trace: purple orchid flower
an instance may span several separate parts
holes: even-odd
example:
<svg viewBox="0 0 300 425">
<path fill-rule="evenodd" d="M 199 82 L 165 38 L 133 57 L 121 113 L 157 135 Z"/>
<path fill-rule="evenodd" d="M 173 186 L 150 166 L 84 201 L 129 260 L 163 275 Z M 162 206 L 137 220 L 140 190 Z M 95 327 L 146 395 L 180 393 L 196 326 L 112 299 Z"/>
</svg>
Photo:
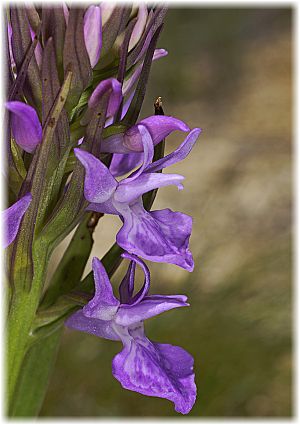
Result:
<svg viewBox="0 0 300 425">
<path fill-rule="evenodd" d="M 143 146 L 144 161 L 142 166 L 129 177 L 118 182 L 107 168 L 101 161 L 91 154 L 78 148 L 74 149 L 75 154 L 85 168 L 84 192 L 86 200 L 90 202 L 89 210 L 119 215 L 123 222 L 123 225 L 116 237 L 117 242 L 124 250 L 154 262 L 163 262 L 175 264 L 189 271 L 193 270 L 194 264 L 192 255 L 188 248 L 189 239 L 192 228 L 192 218 L 180 212 L 174 212 L 169 209 L 147 212 L 144 208 L 142 198 L 143 194 L 157 188 L 174 184 L 179 190 L 184 189 L 181 182 L 185 177 L 175 174 L 162 174 L 157 172 L 182 160 L 189 154 L 201 131 L 197 128 L 191 131 L 183 143 L 174 152 L 151 164 L 153 157 L 153 140 L 150 133 L 145 125 L 139 124 L 137 127 L 140 133 Z"/>
<path fill-rule="evenodd" d="M 100 57 L 100 55 L 102 44 L 102 32 L 101 9 L 99 6 L 90 5 L 84 15 L 84 36 L 86 48 L 88 53 L 92 69 L 98 62 Z"/>
<path fill-rule="evenodd" d="M 34 108 L 29 105 L 19 101 L 10 101 L 5 103 L 5 107 L 11 112 L 11 126 L 13 135 L 16 142 L 23 150 L 31 154 L 42 140 L 42 127 L 36 112 Z"/>
<path fill-rule="evenodd" d="M 119 288 L 120 301 L 114 296 L 111 284 L 105 269 L 97 258 L 93 258 L 93 267 L 95 283 L 95 294 L 93 298 L 87 305 L 67 319 L 66 323 L 68 327 L 95 335 L 102 338 L 121 341 L 124 349 L 114 357 L 112 364 L 112 374 L 122 385 L 126 389 L 150 396 L 165 398 L 173 402 L 178 413 L 187 414 L 194 405 L 196 398 L 195 376 L 193 370 L 193 357 L 181 347 L 153 342 L 148 339 L 144 332 L 144 320 L 175 308 L 189 306 L 186 302 L 187 297 L 183 295 L 148 295 L 150 283 L 150 273 L 145 263 L 135 256 L 124 253 L 123 257 L 131 260 L 128 270 Z M 142 269 L 145 276 L 144 285 L 137 294 L 133 296 L 135 270 L 137 263 Z"/>
<path fill-rule="evenodd" d="M 31 194 L 28 193 L 21 198 L 7 209 L 1 213 L 2 217 L 3 227 L 5 235 L 4 244 L 3 243 L 5 249 L 8 246 L 13 242 L 17 235 L 21 221 L 31 202 L 32 198 Z"/>
</svg>

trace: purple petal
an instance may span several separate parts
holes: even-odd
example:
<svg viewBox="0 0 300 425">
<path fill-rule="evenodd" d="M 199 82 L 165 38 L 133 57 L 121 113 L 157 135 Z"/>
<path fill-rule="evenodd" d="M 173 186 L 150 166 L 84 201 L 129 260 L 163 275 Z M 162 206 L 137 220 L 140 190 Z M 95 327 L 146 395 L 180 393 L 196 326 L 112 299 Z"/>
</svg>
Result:
<svg viewBox="0 0 300 425">
<path fill-rule="evenodd" d="M 136 263 L 135 261 L 131 261 L 128 268 L 126 273 L 119 287 L 119 291 L 120 299 L 121 304 L 128 304 L 130 301 L 132 297 L 134 289 L 134 283 L 135 275 Z"/>
<path fill-rule="evenodd" d="M 94 275 L 95 287 L 95 294 L 92 300 L 88 304 L 83 307 L 83 312 L 86 317 L 107 321 L 112 319 L 116 313 L 120 304 L 118 300 L 115 298 L 110 281 L 105 269 L 100 260 L 94 257 L 92 261 L 92 266 Z"/>
<path fill-rule="evenodd" d="M 114 196 L 114 199 L 119 202 L 124 202 L 129 203 L 140 197 L 143 194 L 155 189 L 165 186 L 173 185 L 177 186 L 179 190 L 184 189 L 181 183 L 184 178 L 183 176 L 176 174 L 169 174 L 149 173 L 146 174 L 142 174 L 135 179 L 127 181 L 127 179 L 125 179 L 119 184 Z"/>
<path fill-rule="evenodd" d="M 127 182 L 134 180 L 139 176 L 141 175 L 144 170 L 151 162 L 153 158 L 154 152 L 153 140 L 149 132 L 146 127 L 147 126 L 141 125 L 137 125 L 136 127 L 140 134 L 143 148 L 142 150 L 143 152 L 143 163 L 141 167 L 139 169 L 135 171 L 127 178 Z M 124 139 L 124 144 L 125 142 L 125 137 Z"/>
<path fill-rule="evenodd" d="M 168 51 L 166 49 L 160 48 L 159 49 L 155 49 L 153 57 L 153 61 L 157 60 L 164 57 L 168 55 Z"/>
<path fill-rule="evenodd" d="M 140 4 L 139 9 L 137 17 L 138 18 L 133 30 L 132 33 L 129 44 L 128 51 L 132 50 L 133 47 L 137 44 L 141 37 L 143 33 L 147 20 L 148 16 L 147 5 L 145 4 Z"/>
<path fill-rule="evenodd" d="M 114 154 L 113 157 L 111 164 L 109 169 L 112 175 L 116 177 L 126 174 L 141 164 L 143 160 L 143 153 L 132 153 L 130 154 Z"/>
<path fill-rule="evenodd" d="M 114 115 L 117 111 L 121 102 L 122 96 L 122 88 L 120 82 L 114 78 L 110 78 L 100 82 L 93 92 L 89 100 L 88 104 L 89 108 L 95 108 L 98 104 L 103 96 L 107 91 L 111 92 L 108 105 L 107 113 L 108 117 Z"/>
<path fill-rule="evenodd" d="M 137 303 L 133 305 L 124 305 L 122 304 L 118 310 L 115 320 L 116 323 L 122 326 L 128 326 L 158 315 L 166 311 L 176 308 L 190 306 L 185 302 L 187 298 L 184 296 L 172 296 L 156 295 L 154 296 L 145 296 L 142 300 Z"/>
<path fill-rule="evenodd" d="M 184 141 L 175 151 L 164 157 L 154 162 L 148 166 L 145 170 L 146 173 L 156 172 L 174 164 L 181 161 L 187 157 L 194 145 L 201 132 L 201 128 L 194 128 L 189 134 Z"/>
<path fill-rule="evenodd" d="M 34 108 L 22 102 L 16 101 L 5 102 L 5 106 L 11 113 L 11 122 L 12 132 L 15 140 L 18 145 L 25 151 L 31 153 L 35 150 L 36 146 L 42 141 L 42 128 L 36 112 Z"/>
<path fill-rule="evenodd" d="M 137 294 L 133 297 L 132 297 L 134 286 L 134 282 L 135 268 L 132 269 L 128 280 L 127 281 L 127 289 L 126 293 L 129 297 L 128 301 L 120 301 L 124 304 L 130 304 L 131 307 L 137 304 L 148 294 L 150 286 L 150 272 L 148 268 L 144 262 L 136 256 L 132 254 L 127 253 L 123 253 L 121 257 L 131 260 L 131 264 L 138 264 L 142 268 L 145 277 L 143 286 Z M 123 284 L 123 291 L 126 287 L 126 282 L 122 281 L 121 285 Z"/>
<path fill-rule="evenodd" d="M 123 249 L 140 257 L 156 262 L 163 262 L 175 264 L 191 272 L 194 266 L 192 255 L 188 248 L 189 239 L 191 234 L 192 226 L 192 218 L 180 212 L 174 212 L 169 209 L 149 212 L 145 211 L 140 200 L 129 207 L 124 204 L 118 204 L 117 208 L 123 218 L 124 223 L 117 235 L 117 242 Z"/>
<path fill-rule="evenodd" d="M 193 363 L 193 359 L 191 355 L 180 347 L 164 344 L 153 343 L 146 338 L 138 337 L 140 338 L 130 339 L 119 354 L 113 359 L 112 368 L 113 375 L 121 384 L 123 388 L 149 396 L 165 398 L 173 402 L 175 406 L 175 410 L 186 415 L 194 405 L 196 398 L 196 388 L 194 380 Z"/>
<path fill-rule="evenodd" d="M 117 5 L 118 4 L 112 1 L 104 1 L 106 2 L 101 2 L 100 6 L 101 10 L 102 20 L 102 27 L 103 27 L 110 17 L 113 11 L 113 10 Z"/>
<path fill-rule="evenodd" d="M 70 328 L 98 336 L 99 337 L 111 340 L 118 340 L 120 339 L 113 329 L 112 325 L 112 321 L 108 321 L 91 318 L 85 316 L 82 309 L 73 314 L 66 320 L 65 325 Z"/>
<path fill-rule="evenodd" d="M 100 57 L 100 55 L 102 44 L 102 32 L 101 11 L 100 7 L 91 5 L 88 8 L 84 16 L 84 36 L 86 48 L 88 53 L 92 69 L 98 62 Z"/>
<path fill-rule="evenodd" d="M 122 108 L 121 119 L 123 119 L 128 111 L 131 104 L 133 98 L 134 98 L 135 93 L 134 91 L 129 95 L 127 96 L 124 103 L 123 104 Z"/>
<path fill-rule="evenodd" d="M 181 131 L 185 132 L 190 131 L 190 128 L 182 121 L 176 118 L 170 116 L 154 115 L 144 119 L 139 123 L 146 126 L 150 133 L 153 140 L 154 146 L 160 142 L 171 133 L 174 131 Z"/>
<path fill-rule="evenodd" d="M 13 242 L 17 235 L 21 221 L 24 215 L 30 204 L 32 197 L 30 193 L 28 193 L 8 208 L 1 213 L 2 217 L 3 227 L 5 235 L 4 248 L 8 246 Z"/>
<path fill-rule="evenodd" d="M 190 130 L 188 126 L 182 121 L 178 119 L 168 116 L 163 116 L 155 115 L 144 119 L 139 122 L 139 124 L 145 126 L 150 134 L 154 146 L 160 142 L 172 132 L 178 130 L 186 132 Z M 137 126 L 133 126 L 125 133 L 124 138 L 124 143 L 129 149 L 133 151 L 140 152 L 143 150 L 142 135 L 138 130 Z"/>
<path fill-rule="evenodd" d="M 124 145 L 124 133 L 119 133 L 112 135 L 103 139 L 101 143 L 101 152 L 104 153 L 115 153 L 124 154 L 124 153 L 128 154 L 132 152 L 131 150 Z"/>
<path fill-rule="evenodd" d="M 111 198 L 106 201 L 102 203 L 90 203 L 86 210 L 91 211 L 93 211 L 106 214 L 119 215 L 119 211 L 117 210 L 116 209 L 112 202 L 112 200 Z"/>
<path fill-rule="evenodd" d="M 77 148 L 75 148 L 74 151 L 75 155 L 83 165 L 85 169 L 84 193 L 85 197 L 89 202 L 98 203 L 102 203 L 108 200 L 111 196 L 115 190 L 118 184 L 106 166 L 98 159 L 93 155 L 87 152 Z"/>
</svg>

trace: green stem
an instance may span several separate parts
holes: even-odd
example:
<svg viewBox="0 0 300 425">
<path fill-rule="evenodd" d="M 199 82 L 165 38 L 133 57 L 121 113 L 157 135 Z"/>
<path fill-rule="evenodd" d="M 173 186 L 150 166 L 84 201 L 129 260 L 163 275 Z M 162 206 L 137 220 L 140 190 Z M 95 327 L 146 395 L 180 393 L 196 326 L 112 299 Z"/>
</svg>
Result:
<svg viewBox="0 0 300 425">
<path fill-rule="evenodd" d="M 53 370 L 61 336 L 64 328 L 62 326 L 46 337 L 41 339 L 30 348 L 27 353 L 23 363 L 17 389 L 15 395 L 13 410 L 9 413 L 13 417 L 33 417 L 37 416 L 40 410 L 46 393 L 51 372 Z"/>
<path fill-rule="evenodd" d="M 23 289 L 19 287 L 16 281 L 16 289 L 12 298 L 8 317 L 7 330 L 7 401 L 8 411 L 10 412 L 13 404 L 15 391 L 21 367 L 28 348 L 28 342 L 30 338 L 30 332 L 32 324 L 34 320 L 39 301 L 42 286 L 44 281 L 47 261 L 48 257 L 46 248 L 44 247 L 38 250 L 41 254 L 42 251 L 44 255 L 40 255 L 39 261 L 35 261 L 35 269 L 31 287 L 29 291 Z"/>
</svg>

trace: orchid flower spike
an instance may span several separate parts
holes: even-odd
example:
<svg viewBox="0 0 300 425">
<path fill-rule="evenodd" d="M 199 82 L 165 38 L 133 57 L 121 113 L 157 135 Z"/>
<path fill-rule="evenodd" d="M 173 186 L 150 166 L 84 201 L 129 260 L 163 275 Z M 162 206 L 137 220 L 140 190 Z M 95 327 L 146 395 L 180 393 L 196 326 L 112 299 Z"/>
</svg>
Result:
<svg viewBox="0 0 300 425">
<path fill-rule="evenodd" d="M 143 151 L 144 159 L 143 165 L 129 177 L 118 182 L 104 164 L 97 158 L 91 154 L 78 148 L 74 149 L 75 154 L 85 169 L 84 193 L 86 200 L 90 202 L 89 210 L 105 213 L 119 215 L 124 224 L 116 236 L 117 243 L 125 250 L 154 262 L 163 262 L 175 264 L 191 272 L 194 266 L 193 258 L 188 246 L 192 228 L 192 218 L 180 212 L 174 212 L 169 209 L 148 212 L 144 209 L 142 195 L 150 191 L 165 186 L 174 185 L 183 190 L 182 181 L 185 177 L 175 174 L 163 174 L 158 171 L 182 160 L 189 154 L 201 131 L 197 128 L 191 131 L 183 143 L 175 151 L 161 159 L 152 163 L 154 149 L 152 137 L 146 126 L 138 125 L 144 147 Z"/>
<path fill-rule="evenodd" d="M 186 415 L 195 404 L 196 396 L 195 376 L 193 369 L 194 358 L 181 347 L 153 342 L 146 337 L 144 330 L 144 320 L 158 315 L 164 312 L 175 308 L 189 306 L 186 295 L 148 295 L 150 284 L 150 273 L 145 263 L 135 256 L 124 252 L 123 257 L 131 260 L 128 270 L 119 288 L 120 301 L 114 296 L 112 287 L 105 269 L 98 258 L 93 258 L 93 268 L 95 283 L 95 294 L 92 300 L 84 307 L 69 317 L 65 323 L 68 327 L 107 339 L 121 341 L 123 345 L 122 351 L 114 357 L 112 364 L 112 374 L 121 384 L 123 388 L 149 396 L 159 397 L 167 399 L 174 403 L 176 411 Z M 134 295 L 134 281 L 136 264 L 141 267 L 145 276 L 144 284 L 140 291 Z"/>
<path fill-rule="evenodd" d="M 21 221 L 31 202 L 32 198 L 31 194 L 29 193 L 21 198 L 7 209 L 1 213 L 2 217 L 3 226 L 5 233 L 4 243 L 3 244 L 5 248 L 11 244 L 15 239 L 17 235 L 20 225 Z"/>
</svg>

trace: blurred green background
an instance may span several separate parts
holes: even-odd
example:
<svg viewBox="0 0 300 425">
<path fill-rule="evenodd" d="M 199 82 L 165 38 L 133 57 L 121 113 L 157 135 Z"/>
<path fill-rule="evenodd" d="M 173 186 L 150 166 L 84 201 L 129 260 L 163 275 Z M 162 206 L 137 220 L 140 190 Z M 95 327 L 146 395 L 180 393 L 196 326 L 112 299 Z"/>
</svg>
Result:
<svg viewBox="0 0 300 425">
<path fill-rule="evenodd" d="M 165 23 L 165 27 L 158 46 L 168 49 L 169 56 L 154 64 L 142 116 L 153 114 L 153 100 L 162 95 L 165 113 L 181 118 L 192 127 L 201 126 L 203 133 L 189 158 L 168 170 L 185 175 L 185 190 L 179 193 L 173 188 L 162 188 L 153 207 L 157 209 L 169 207 L 193 215 L 194 223 L 191 246 L 196 266 L 192 274 L 171 265 L 151 264 L 152 280 L 152 293 L 187 293 L 191 304 L 190 309 L 178 309 L 147 321 L 146 326 L 147 335 L 153 340 L 182 346 L 194 355 L 198 397 L 190 416 L 218 417 L 287 417 L 292 415 L 292 363 L 291 218 L 292 202 L 291 197 L 292 75 L 292 8 L 250 8 L 180 9 L 170 8 Z M 42 411 L 42 416 L 78 417 L 117 416 L 179 416 L 170 401 L 147 397 L 123 389 L 111 374 L 111 361 L 122 345 L 66 329 L 59 352 L 56 366 Z M 112 243 L 121 221 L 109 215 L 99 224 L 95 247 L 92 254 L 101 257 Z M 167 140 L 167 151 L 173 150 L 183 139 L 183 134 L 176 134 Z M 124 265 L 114 278 L 115 288 L 124 269 Z"/>
</svg>

